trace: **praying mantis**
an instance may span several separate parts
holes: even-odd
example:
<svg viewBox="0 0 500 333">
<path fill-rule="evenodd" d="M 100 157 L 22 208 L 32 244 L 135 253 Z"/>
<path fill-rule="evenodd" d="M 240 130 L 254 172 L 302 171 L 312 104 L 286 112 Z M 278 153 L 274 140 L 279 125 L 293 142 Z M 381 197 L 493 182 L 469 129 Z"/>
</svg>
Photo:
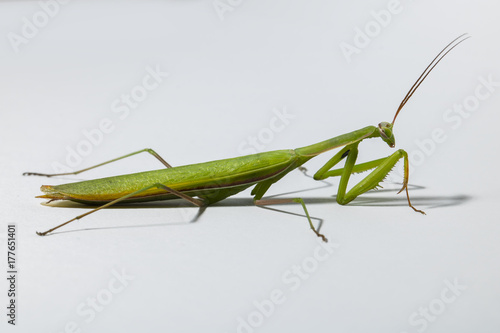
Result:
<svg viewBox="0 0 500 333">
<path fill-rule="evenodd" d="M 48 203 L 55 200 L 68 200 L 98 207 L 76 217 L 44 232 L 37 232 L 41 237 L 72 222 L 102 209 L 116 204 L 162 200 L 183 199 L 199 207 L 210 205 L 254 186 L 251 192 L 255 205 L 259 206 L 289 203 L 300 203 L 313 232 L 325 242 L 327 238 L 314 227 L 303 198 L 262 199 L 268 189 L 294 169 L 301 168 L 304 163 L 321 154 L 336 148 L 342 148 L 314 174 L 314 180 L 323 180 L 330 177 L 340 176 L 336 201 L 342 205 L 346 205 L 360 195 L 377 187 L 384 179 L 400 159 L 404 159 L 404 174 L 402 187 L 398 194 L 405 189 L 408 205 L 416 212 L 426 214 L 412 205 L 408 192 L 409 170 L 408 153 L 400 148 L 389 156 L 363 163 L 356 164 L 359 144 L 365 139 L 380 138 L 391 148 L 395 147 L 393 128 L 396 119 L 402 109 L 414 93 L 437 64 L 455 47 L 470 37 L 464 34 L 455 39 L 439 52 L 418 78 L 408 92 L 397 109 L 392 122 L 382 122 L 375 126 L 369 126 L 317 143 L 295 149 L 279 150 L 202 163 L 173 167 L 152 149 L 147 148 L 74 172 L 50 174 L 27 172 L 23 174 L 49 177 L 78 174 L 146 151 L 160 161 L 166 167 L 162 169 L 65 184 L 55 186 L 43 185 L 40 190 L 45 194 L 36 197 L 49 199 Z M 372 170 L 369 174 L 346 193 L 347 187 L 351 174 Z M 345 163 L 343 169 L 332 168 L 344 159 Z"/>
</svg>

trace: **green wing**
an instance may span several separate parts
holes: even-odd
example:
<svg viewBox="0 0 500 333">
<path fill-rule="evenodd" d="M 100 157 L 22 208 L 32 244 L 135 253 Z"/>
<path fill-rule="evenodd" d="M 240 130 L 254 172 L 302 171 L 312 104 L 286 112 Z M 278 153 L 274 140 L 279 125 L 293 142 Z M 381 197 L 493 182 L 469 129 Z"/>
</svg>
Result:
<svg viewBox="0 0 500 333">
<path fill-rule="evenodd" d="M 42 191 L 46 194 L 39 197 L 53 199 L 64 199 L 90 203 L 101 203 L 113 200 L 156 183 L 160 183 L 189 195 L 201 197 L 211 203 L 218 201 L 237 193 L 259 182 L 276 177 L 297 164 L 297 156 L 293 150 L 278 150 L 239 157 L 177 167 L 104 178 L 54 186 L 42 186 Z M 177 198 L 161 189 L 154 189 L 142 193 L 137 197 L 133 197 L 127 201 L 139 201 L 162 200 Z"/>
</svg>

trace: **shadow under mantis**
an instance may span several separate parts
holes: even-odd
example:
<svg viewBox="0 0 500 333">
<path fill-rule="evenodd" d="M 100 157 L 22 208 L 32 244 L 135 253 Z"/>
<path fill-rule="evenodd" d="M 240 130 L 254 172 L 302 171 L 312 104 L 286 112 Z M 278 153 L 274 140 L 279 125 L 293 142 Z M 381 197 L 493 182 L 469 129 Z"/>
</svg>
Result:
<svg viewBox="0 0 500 333">
<path fill-rule="evenodd" d="M 177 209 L 197 209 L 197 213 L 187 221 L 177 222 L 140 224 L 125 226 L 115 226 L 91 228 L 83 228 L 71 230 L 55 232 L 46 236 L 68 233 L 86 231 L 94 231 L 110 229 L 119 229 L 142 228 L 177 225 L 187 225 L 198 222 L 208 207 L 205 206 L 197 208 L 179 199 L 175 200 L 137 203 L 122 203 L 106 208 L 106 210 L 116 209 L 120 210 L 133 209 L 159 209 L 164 208 Z M 394 194 L 398 191 L 393 189 L 376 189 L 368 192 L 352 201 L 348 206 L 367 207 L 386 207 L 407 206 L 407 201 L 405 197 L 395 197 Z M 470 196 L 457 194 L 452 196 L 413 196 L 412 201 L 428 210 L 445 207 L 461 205 L 470 200 Z M 306 218 L 306 215 L 272 207 L 264 206 L 255 206 L 254 202 L 252 198 L 246 198 L 230 197 L 209 207 L 256 207 L 297 217 Z M 322 189 L 335 186 L 329 182 L 322 180 L 323 185 L 300 190 L 281 193 L 268 196 L 268 198 L 280 197 Z M 306 205 L 329 204 L 333 204 L 338 205 L 336 201 L 336 195 L 325 197 L 305 197 Z M 55 208 L 73 208 L 88 209 L 94 207 L 70 201 L 59 201 L 48 205 Z M 317 231 L 321 229 L 324 223 L 324 218 L 311 216 L 312 220 L 317 221 Z M 408 184 L 412 191 L 424 190 L 425 186 L 414 185 Z M 384 193 L 392 193 L 392 196 L 379 196 Z M 289 205 L 292 203 L 286 203 L 281 206 Z"/>
</svg>

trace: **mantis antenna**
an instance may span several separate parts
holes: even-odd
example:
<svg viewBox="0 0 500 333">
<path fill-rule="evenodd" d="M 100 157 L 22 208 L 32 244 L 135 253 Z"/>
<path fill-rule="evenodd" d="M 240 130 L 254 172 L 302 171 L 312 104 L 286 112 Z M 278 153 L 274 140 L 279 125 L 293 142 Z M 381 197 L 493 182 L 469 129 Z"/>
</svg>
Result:
<svg viewBox="0 0 500 333">
<path fill-rule="evenodd" d="M 402 101 L 397 110 L 393 120 L 391 125 L 393 125 L 398 115 L 401 110 L 417 89 L 429 74 L 440 61 L 454 48 L 467 39 L 472 36 L 467 36 L 466 37 L 467 33 L 461 35 L 455 39 L 442 49 L 440 53 L 436 56 L 426 68 L 410 89 Z"/>
</svg>

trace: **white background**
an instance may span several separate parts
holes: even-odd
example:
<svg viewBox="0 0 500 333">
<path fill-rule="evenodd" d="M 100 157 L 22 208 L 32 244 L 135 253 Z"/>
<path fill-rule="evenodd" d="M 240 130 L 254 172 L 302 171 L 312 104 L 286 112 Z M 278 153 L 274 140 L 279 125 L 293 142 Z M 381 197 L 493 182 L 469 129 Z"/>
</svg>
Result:
<svg viewBox="0 0 500 333">
<path fill-rule="evenodd" d="M 17 223 L 18 319 L 16 327 L 6 324 L 7 280 L 0 282 L 1 332 L 458 332 L 499 332 L 500 282 L 498 139 L 500 92 L 498 85 L 460 124 L 444 119 L 449 109 L 473 99 L 481 78 L 500 82 L 498 34 L 498 4 L 493 1 L 400 1 L 399 10 L 380 31 L 372 30 L 370 41 L 348 60 L 341 50 L 342 43 L 354 44 L 356 29 L 378 26 L 371 11 L 387 10 L 388 1 L 336 2 L 273 0 L 221 1 L 232 9 L 219 14 L 211 1 L 73 1 L 62 5 L 46 23 L 39 1 L 0 1 L 0 72 L 1 258 L 6 258 L 6 224 Z M 328 187 L 294 171 L 270 189 L 268 195 L 303 196 L 313 217 L 323 219 L 322 231 L 337 248 L 328 254 L 309 229 L 299 204 L 275 207 L 288 213 L 253 207 L 249 190 L 207 209 L 195 223 L 190 222 L 198 210 L 186 204 L 171 202 L 105 210 L 69 225 L 49 238 L 36 235 L 89 209 L 72 203 L 63 208 L 40 206 L 39 186 L 155 169 L 162 166 L 147 153 L 73 177 L 46 178 L 21 176 L 23 171 L 54 172 L 54 164 L 67 164 L 68 150 L 84 145 L 84 132 L 96 129 L 105 118 L 114 126 L 73 169 L 81 168 L 149 146 L 175 166 L 241 155 L 249 136 L 261 137 L 276 116 L 273 110 L 284 110 L 294 118 L 261 143 L 263 151 L 300 147 L 382 121 L 391 121 L 397 106 L 421 71 L 448 42 L 465 31 L 473 36 L 445 57 L 407 105 L 395 125 L 397 147 L 407 150 L 413 158 L 410 181 L 413 204 L 428 213 L 424 216 L 413 212 L 391 184 L 384 185 L 387 191 L 366 194 L 345 207 L 334 202 L 339 178 L 330 179 Z M 141 85 L 149 67 L 170 74 L 122 120 L 111 105 Z M 360 144 L 359 162 L 386 156 L 394 151 L 378 139 Z M 23 28 L 34 16 L 42 19 L 37 32 L 23 37 Z M 312 174 L 333 155 L 332 151 L 306 165 Z M 428 141 L 437 128 L 446 138 L 432 145 Z M 269 307 L 271 294 L 281 294 L 280 303 Z M 114 275 L 125 274 L 130 278 L 120 285 Z M 25 38 L 21 44 L 12 43 L 14 36 Z M 92 310 L 91 301 L 96 298 L 99 311 Z M 389 180 L 401 182 L 397 171 Z M 297 267 L 310 273 L 297 276 Z M 254 326 L 239 327 L 242 320 Z"/>
</svg>

